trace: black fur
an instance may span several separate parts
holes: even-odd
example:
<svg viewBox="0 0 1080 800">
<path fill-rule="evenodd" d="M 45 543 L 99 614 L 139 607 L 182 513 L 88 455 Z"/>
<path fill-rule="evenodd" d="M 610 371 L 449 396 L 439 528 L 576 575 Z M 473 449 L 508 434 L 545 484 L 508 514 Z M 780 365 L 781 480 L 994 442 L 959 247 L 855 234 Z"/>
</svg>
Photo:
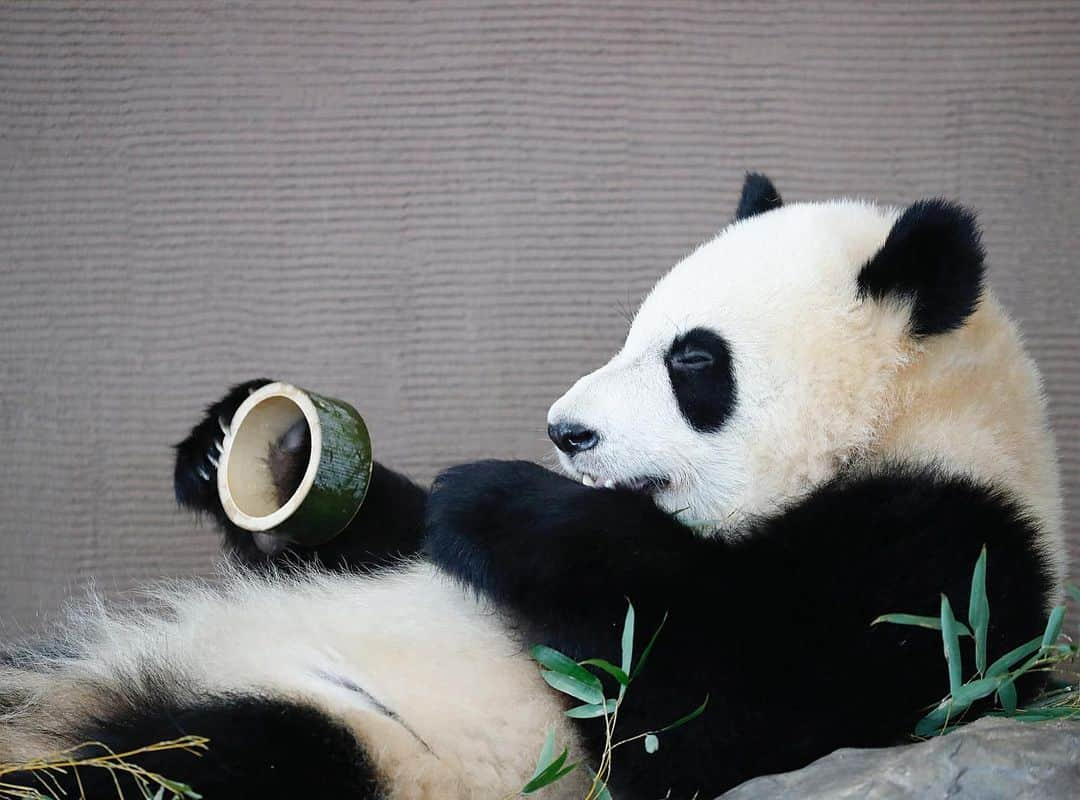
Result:
<svg viewBox="0 0 1080 800">
<path fill-rule="evenodd" d="M 186 703 L 148 694 L 118 702 L 115 716 L 99 720 L 78 733 L 77 740 L 100 742 L 117 754 L 191 734 L 209 738 L 208 749 L 200 755 L 178 750 L 166 750 L 125 759 L 168 779 L 187 784 L 208 800 L 262 800 L 321 796 L 375 800 L 386 795 L 364 750 L 345 726 L 312 707 L 290 701 L 249 696 L 211 696 L 197 702 Z M 111 773 L 100 768 L 81 768 L 77 772 L 55 773 L 48 786 L 51 796 L 59 786 L 59 797 L 85 797 L 94 800 L 142 796 L 132 781 L 120 772 L 115 773 L 123 794 L 119 795 Z M 38 778 L 24 772 L 4 777 L 6 784 L 44 788 Z M 100 747 L 88 747 L 85 756 L 104 754 Z"/>
<path fill-rule="evenodd" d="M 989 550 L 990 658 L 1040 633 L 1049 589 L 1047 566 L 1035 552 L 1036 529 L 1019 506 L 1002 494 L 970 481 L 917 470 L 894 470 L 877 477 L 833 481 L 788 510 L 747 527 L 737 540 L 702 539 L 656 508 L 647 497 L 622 490 L 590 489 L 529 463 L 489 461 L 454 467 L 438 478 L 428 504 L 426 552 L 437 564 L 508 609 L 531 638 L 579 658 L 601 656 L 617 661 L 619 633 L 627 596 L 636 605 L 638 652 L 665 612 L 670 616 L 646 669 L 631 689 L 618 721 L 624 736 L 668 724 L 710 697 L 705 715 L 685 727 L 662 735 L 659 753 L 648 755 L 635 744 L 616 751 L 613 792 L 618 797 L 710 796 L 753 776 L 797 768 L 839 747 L 884 745 L 904 740 L 926 708 L 947 694 L 947 675 L 938 632 L 870 622 L 889 611 L 937 615 L 940 592 L 947 593 L 959 618 L 966 615 L 971 570 L 984 543 Z M 593 747 L 601 746 L 599 721 L 581 723 Z"/>
<path fill-rule="evenodd" d="M 257 379 L 234 386 L 221 400 L 208 406 L 203 419 L 176 448 L 174 484 L 177 501 L 181 506 L 212 517 L 223 532 L 225 550 L 251 567 L 273 564 L 284 567 L 317 561 L 329 569 L 359 570 L 395 564 L 401 557 L 415 554 L 421 546 L 424 509 L 427 493 L 407 478 L 379 464 L 375 463 L 368 493 L 358 514 L 345 530 L 327 543 L 314 547 L 291 544 L 272 553 L 263 552 L 257 545 L 251 533 L 237 528 L 227 518 L 217 493 L 215 460 L 218 452 L 216 445 L 223 437 L 220 420 L 229 425 L 235 412 L 250 393 L 270 382 L 266 379 Z M 288 485 L 297 466 L 292 456 L 303 450 L 303 441 L 293 441 L 288 431 L 275 450 L 288 456 L 276 465 L 281 478 L 280 493 L 291 495 Z M 268 458 L 276 458 L 273 449 Z"/>
<path fill-rule="evenodd" d="M 676 338 L 665 356 L 665 363 L 680 411 L 694 429 L 705 432 L 719 430 L 734 408 L 736 395 L 732 358 L 727 342 L 714 332 L 698 327 Z"/>
<path fill-rule="evenodd" d="M 740 198 L 734 218 L 736 221 L 746 219 L 783 206 L 783 202 L 781 196 L 768 177 L 763 174 L 752 172 L 748 172 L 745 178 Z"/>
<path fill-rule="evenodd" d="M 938 334 L 959 328 L 975 309 L 981 296 L 984 270 L 984 253 L 979 230 L 974 215 L 960 206 L 942 199 L 919 201 L 907 208 L 894 225 L 881 249 L 861 270 L 858 280 L 860 294 L 878 299 L 894 296 L 911 299 L 913 303 L 911 329 L 914 336 Z"/>
</svg>

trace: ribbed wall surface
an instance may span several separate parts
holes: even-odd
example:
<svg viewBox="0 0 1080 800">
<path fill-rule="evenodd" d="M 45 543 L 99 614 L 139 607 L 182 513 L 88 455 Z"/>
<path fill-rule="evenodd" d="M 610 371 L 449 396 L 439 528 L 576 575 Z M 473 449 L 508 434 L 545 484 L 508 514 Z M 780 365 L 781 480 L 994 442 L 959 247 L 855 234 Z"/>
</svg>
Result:
<svg viewBox="0 0 1080 800">
<path fill-rule="evenodd" d="M 370 421 L 379 457 L 424 479 L 451 462 L 485 455 L 542 457 L 545 408 L 574 378 L 604 361 L 622 337 L 625 315 L 660 272 L 726 221 L 745 168 L 766 169 L 789 200 L 856 194 L 898 203 L 937 193 L 961 198 L 981 211 L 996 290 L 1020 319 L 1046 377 L 1067 488 L 1074 545 L 1080 508 L 1080 355 L 1077 350 L 1080 230 L 1080 9 L 1070 2 L 712 4 L 464 2 L 396 3 L 57 3 L 38 0 L 0 6 L 0 613 L 6 625 L 29 625 L 89 578 L 111 591 L 157 576 L 207 570 L 216 549 L 215 536 L 176 511 L 170 493 L 170 447 L 228 382 L 265 373 L 352 400 Z"/>
</svg>

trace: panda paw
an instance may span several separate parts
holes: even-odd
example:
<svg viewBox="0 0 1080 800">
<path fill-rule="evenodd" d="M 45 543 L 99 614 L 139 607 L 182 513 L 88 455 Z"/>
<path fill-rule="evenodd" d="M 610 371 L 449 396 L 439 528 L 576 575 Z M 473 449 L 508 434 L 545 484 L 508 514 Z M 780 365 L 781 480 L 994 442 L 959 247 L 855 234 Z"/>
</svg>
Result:
<svg viewBox="0 0 1080 800">
<path fill-rule="evenodd" d="M 211 513 L 220 524 L 225 524 L 225 517 L 218 496 L 216 484 L 217 466 L 223 443 L 233 416 L 240 405 L 252 392 L 270 382 L 266 379 L 255 379 L 235 386 L 220 400 L 208 406 L 202 419 L 184 440 L 175 446 L 176 456 L 174 475 L 174 489 L 178 504 L 197 513 Z"/>
<path fill-rule="evenodd" d="M 586 495 L 593 490 L 531 462 L 519 461 L 486 460 L 450 467 L 435 480 L 428 510 L 428 524 L 466 530 L 487 529 L 527 524 L 544 526 L 544 522 L 553 514 L 559 515 L 564 511 L 567 502 Z"/>
<path fill-rule="evenodd" d="M 686 572 L 686 564 L 695 562 L 697 536 L 658 509 L 649 496 L 624 489 L 595 489 L 531 463 L 519 461 L 484 461 L 450 468 L 436 480 L 427 507 L 424 550 L 429 559 L 448 574 L 551 633 L 550 624 L 562 625 L 570 618 L 601 628 L 624 612 L 624 597 L 632 595 L 643 610 L 662 604 L 663 592 L 656 592 L 655 585 L 667 585 L 665 576 Z"/>
<path fill-rule="evenodd" d="M 479 589 L 492 591 L 500 576 L 505 577 L 505 564 L 512 564 L 519 557 L 529 561 L 527 553 L 570 526 L 576 509 L 584 508 L 593 490 L 529 462 L 488 460 L 455 466 L 442 473 L 435 481 L 427 506 L 424 549 L 429 558 L 448 572 Z"/>
</svg>

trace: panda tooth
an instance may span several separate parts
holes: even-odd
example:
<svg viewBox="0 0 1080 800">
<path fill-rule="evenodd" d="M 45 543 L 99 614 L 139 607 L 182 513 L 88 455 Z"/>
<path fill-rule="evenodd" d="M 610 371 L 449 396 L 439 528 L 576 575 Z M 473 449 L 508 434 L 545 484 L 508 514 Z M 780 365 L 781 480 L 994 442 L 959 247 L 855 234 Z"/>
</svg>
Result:
<svg viewBox="0 0 1080 800">
<path fill-rule="evenodd" d="M 614 481 L 609 479 L 603 483 L 604 488 L 609 489 L 614 489 L 616 485 Z"/>
<path fill-rule="evenodd" d="M 583 474 L 582 478 L 582 482 L 585 486 L 589 487 L 593 487 L 596 485 L 595 481 L 591 476 L 587 474 Z"/>
</svg>

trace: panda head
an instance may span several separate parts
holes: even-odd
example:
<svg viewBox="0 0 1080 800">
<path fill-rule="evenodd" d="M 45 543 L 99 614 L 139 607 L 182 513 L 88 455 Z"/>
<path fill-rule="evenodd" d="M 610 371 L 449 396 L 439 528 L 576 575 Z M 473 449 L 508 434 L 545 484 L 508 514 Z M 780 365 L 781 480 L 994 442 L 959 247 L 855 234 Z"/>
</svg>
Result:
<svg viewBox="0 0 1080 800">
<path fill-rule="evenodd" d="M 748 517 L 772 511 L 881 449 L 891 422 L 903 405 L 907 370 L 939 341 L 950 338 L 967 324 L 982 296 L 983 253 L 973 215 L 953 203 L 928 199 L 900 211 L 853 200 L 785 205 L 767 177 L 748 175 L 733 223 L 663 276 L 641 305 L 621 350 L 604 366 L 579 380 L 548 412 L 549 431 L 565 471 L 588 484 L 650 492 L 661 508 L 720 531 Z"/>
</svg>

